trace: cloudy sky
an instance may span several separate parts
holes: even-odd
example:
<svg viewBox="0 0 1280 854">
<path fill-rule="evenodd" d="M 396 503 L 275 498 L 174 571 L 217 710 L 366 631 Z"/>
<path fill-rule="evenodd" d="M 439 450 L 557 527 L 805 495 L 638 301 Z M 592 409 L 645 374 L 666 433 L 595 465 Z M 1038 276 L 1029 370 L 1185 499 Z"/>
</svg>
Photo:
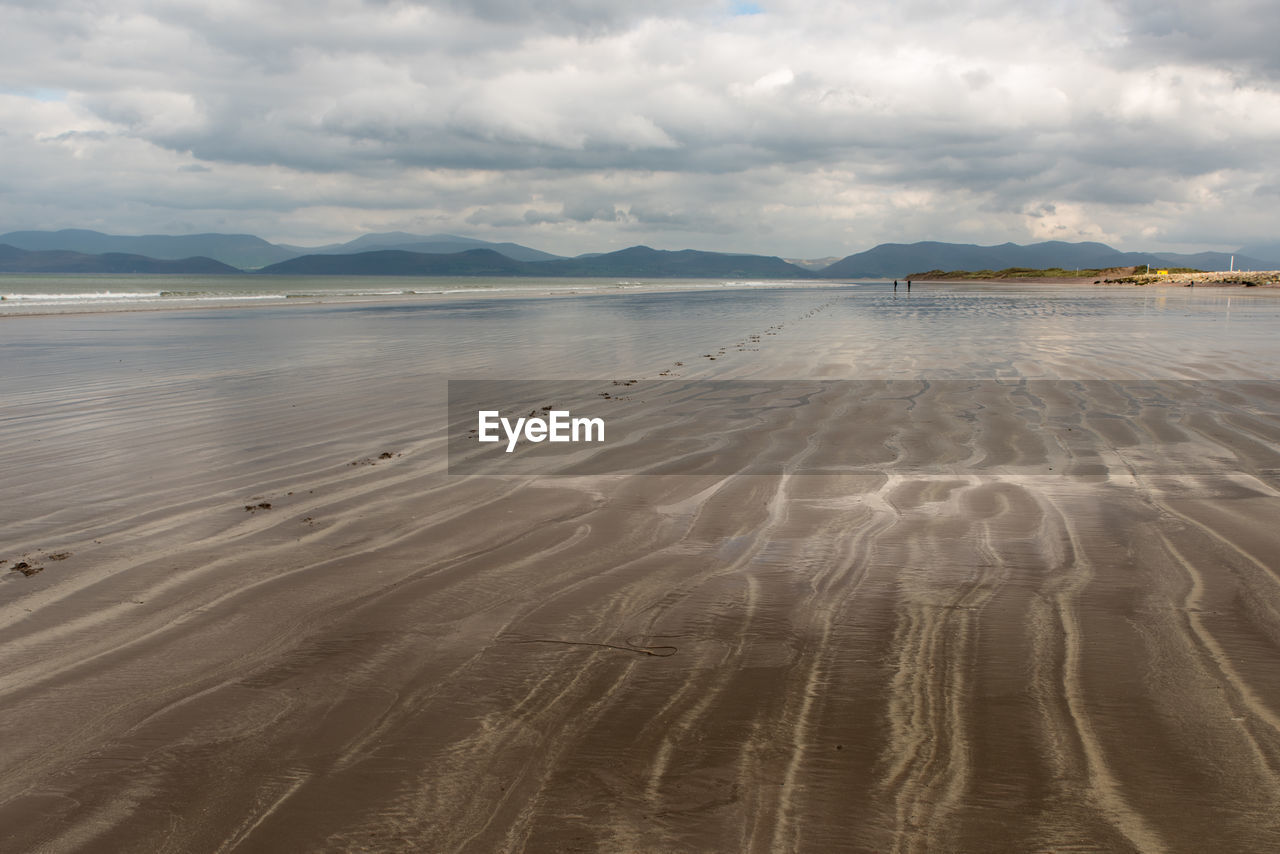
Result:
<svg viewBox="0 0 1280 854">
<path fill-rule="evenodd" d="M 512 239 L 565 255 L 645 244 L 811 257 L 845 255 L 883 242 L 927 239 L 983 243 L 1097 239 L 1124 249 L 1198 250 L 1280 239 L 1280 5 L 1273 0 L 1016 0 L 757 0 L 470 0 L 285 0 L 0 0 L 0 229 L 83 227 L 118 233 L 248 232 L 284 242 L 315 244 L 388 230 Z"/>
</svg>

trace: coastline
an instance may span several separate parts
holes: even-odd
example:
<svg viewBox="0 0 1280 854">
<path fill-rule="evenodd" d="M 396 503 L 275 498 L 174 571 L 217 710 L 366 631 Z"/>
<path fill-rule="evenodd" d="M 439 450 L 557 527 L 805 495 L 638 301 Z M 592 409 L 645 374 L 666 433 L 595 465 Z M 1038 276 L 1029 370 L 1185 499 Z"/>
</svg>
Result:
<svg viewBox="0 0 1280 854">
<path fill-rule="evenodd" d="M 288 307 L 422 305 L 472 301 L 690 292 L 722 292 L 764 290 L 813 290 L 858 288 L 873 292 L 888 287 L 892 279 L 735 280 L 713 279 L 682 279 L 639 281 L 592 280 L 560 281 L 552 286 L 525 278 L 485 278 L 433 288 L 431 280 L 412 277 L 394 282 L 404 286 L 393 290 L 372 290 L 377 286 L 387 287 L 387 277 L 364 277 L 356 279 L 366 290 L 358 293 L 283 293 L 192 297 L 149 294 L 142 299 L 120 299 L 104 293 L 97 298 L 77 302 L 75 293 L 42 302 L 26 294 L 11 295 L 8 300 L 0 300 L 0 319 L 65 315 L 279 309 Z M 919 284 L 1008 287 L 1026 285 L 1186 287 L 1189 280 L 1176 275 L 1158 277 L 1154 275 L 1141 281 L 1087 280 L 1079 278 L 1041 277 L 995 279 L 913 278 Z M 1196 274 L 1195 286 L 1207 288 L 1241 288 L 1265 292 L 1280 288 L 1279 273 Z M 266 279 L 275 284 L 291 285 L 295 277 L 272 276 Z M 1262 284 L 1245 285 L 1240 276 L 1252 276 Z M 134 277 L 120 276 L 117 281 L 147 283 Z M 102 276 L 85 276 L 83 281 L 102 282 Z M 71 277 L 50 275 L 47 281 L 56 282 Z M 296 277 L 296 282 L 315 282 L 314 277 Z M 31 276 L 13 274 L 16 280 L 32 281 Z M 4 291 L 5 277 L 0 275 L 0 291 Z M 900 280 L 900 292 L 904 292 L 905 279 Z M 1237 278 L 1219 282 L 1214 277 Z"/>
<path fill-rule="evenodd" d="M 1185 287 L 1189 285 L 1196 287 L 1227 288 L 1231 287 L 1275 289 L 1280 287 L 1280 271 L 1218 271 L 1199 273 L 1141 274 L 1115 275 L 1111 277 L 1019 277 L 976 279 L 950 278 L 930 278 L 912 277 L 912 282 L 928 282 L 954 284 L 1057 284 L 1174 287 Z"/>
<path fill-rule="evenodd" d="M 863 280 L 759 280 L 685 279 L 620 281 L 608 279 L 559 280 L 552 285 L 531 278 L 476 277 L 472 282 L 449 280 L 433 288 L 433 280 L 416 277 L 359 277 L 347 281 L 361 282 L 367 290 L 403 285 L 398 289 L 356 293 L 284 293 L 284 289 L 294 282 L 316 282 L 316 277 L 271 276 L 259 278 L 277 286 L 279 293 L 194 297 L 149 295 L 143 300 L 112 299 L 108 296 L 80 302 L 65 297 L 41 302 L 23 294 L 0 300 L 0 318 L 96 313 L 280 308 L 288 306 L 409 304 L 469 300 L 514 299 L 595 295 L 665 293 L 688 291 L 719 291 L 840 287 L 865 284 Z M 147 283 L 146 279 L 122 276 L 113 281 Z M 102 276 L 86 276 L 83 281 L 102 282 Z M 71 277 L 49 275 L 51 283 Z M 0 273 L 0 292 L 4 291 L 5 277 Z M 31 280 L 30 275 L 13 278 Z"/>
</svg>

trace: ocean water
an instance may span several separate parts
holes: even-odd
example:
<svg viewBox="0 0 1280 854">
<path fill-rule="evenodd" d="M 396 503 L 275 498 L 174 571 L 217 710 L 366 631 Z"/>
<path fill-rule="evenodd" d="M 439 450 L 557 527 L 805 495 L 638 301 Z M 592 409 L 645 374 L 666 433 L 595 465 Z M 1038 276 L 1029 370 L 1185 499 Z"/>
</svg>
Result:
<svg viewBox="0 0 1280 854">
<path fill-rule="evenodd" d="M 558 380 L 611 381 L 796 380 L 975 380 L 988 382 L 1168 379 L 1204 383 L 1219 380 L 1275 380 L 1280 371 L 1280 291 L 1034 286 L 926 285 L 896 296 L 883 284 L 733 287 L 717 282 L 667 283 L 663 291 L 576 280 L 545 296 L 558 283 L 500 280 L 462 281 L 476 293 L 398 295 L 312 301 L 251 292 L 249 279 L 236 279 L 246 302 L 201 311 L 175 297 L 153 297 L 171 311 L 130 311 L 142 298 L 92 301 L 99 288 L 88 281 L 75 311 L 36 309 L 38 300 L 4 302 L 32 306 L 32 315 L 0 317 L 0 479 L 13 487 L 0 496 L 0 519 L 43 518 L 42 527 L 72 511 L 93 514 L 120 498 L 119 472 L 148 472 L 167 465 L 157 487 L 236 467 L 248 458 L 290 459 L 298 450 L 340 444 L 351 455 L 444 434 L 447 383 L 452 380 Z M 384 280 L 319 280 L 344 295 L 387 288 Z M 120 293 L 159 293 L 170 283 L 121 278 Z M 425 455 L 441 469 L 448 456 L 442 442 Z M 192 297 L 198 307 L 219 305 L 214 298 Z M 431 281 L 441 291 L 459 282 Z M 300 292 L 313 280 L 293 280 Z"/>
<path fill-rule="evenodd" d="M 642 289 L 676 290 L 780 285 L 776 282 L 663 279 L 480 277 L 406 277 L 288 276 L 242 275 L 238 276 L 172 275 L 139 276 L 123 274 L 0 274 L 0 314 L 227 306 L 251 303 L 275 303 L 289 301 L 363 301 L 393 298 L 435 297 L 474 294 L 555 294 L 594 293 Z"/>
<path fill-rule="evenodd" d="M 0 389 L 20 386 L 53 395 L 61 385 L 110 379 L 124 383 L 198 379 L 218 371 L 286 374 L 309 367 L 475 379 L 541 379 L 611 376 L 616 373 L 657 378 L 677 360 L 686 377 L 879 379 L 926 378 L 1130 379 L 1134 378 L 1255 379 L 1280 376 L 1280 292 L 1236 289 L 1171 289 L 1044 285 L 921 285 L 909 296 L 873 282 L 820 285 L 682 280 L 631 283 L 608 280 L 448 279 L 412 280 L 264 277 L 0 277 Z"/>
</svg>

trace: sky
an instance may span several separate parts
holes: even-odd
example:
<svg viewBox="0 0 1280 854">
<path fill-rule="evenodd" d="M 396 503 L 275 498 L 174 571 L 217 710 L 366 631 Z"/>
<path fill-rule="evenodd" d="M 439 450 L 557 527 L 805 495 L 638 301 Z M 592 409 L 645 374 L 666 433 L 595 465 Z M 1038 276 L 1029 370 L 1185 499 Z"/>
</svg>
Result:
<svg viewBox="0 0 1280 854">
<path fill-rule="evenodd" d="M 881 243 L 926 240 L 983 243 L 1099 240 L 1125 250 L 1198 251 L 1280 240 L 1280 4 L 1272 0 L 1016 0 L 757 0 L 471 0 L 283 0 L 0 0 L 0 230 L 86 228 L 120 234 L 244 231 L 277 241 L 312 246 L 374 232 L 448 233 L 522 243 L 566 255 L 642 244 L 810 258 L 846 255 Z"/>
</svg>

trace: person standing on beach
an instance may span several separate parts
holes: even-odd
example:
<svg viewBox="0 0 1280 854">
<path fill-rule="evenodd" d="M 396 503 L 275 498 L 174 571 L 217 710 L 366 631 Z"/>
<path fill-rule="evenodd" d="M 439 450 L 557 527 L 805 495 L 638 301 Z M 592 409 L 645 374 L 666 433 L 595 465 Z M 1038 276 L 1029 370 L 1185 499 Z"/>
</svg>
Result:
<svg viewBox="0 0 1280 854">
<path fill-rule="evenodd" d="M 909 278 L 906 283 L 907 285 L 907 292 L 909 293 L 911 289 L 911 281 Z"/>
<path fill-rule="evenodd" d="M 895 279 L 893 283 L 893 289 L 895 293 L 897 292 L 898 288 L 898 280 Z"/>
</svg>

